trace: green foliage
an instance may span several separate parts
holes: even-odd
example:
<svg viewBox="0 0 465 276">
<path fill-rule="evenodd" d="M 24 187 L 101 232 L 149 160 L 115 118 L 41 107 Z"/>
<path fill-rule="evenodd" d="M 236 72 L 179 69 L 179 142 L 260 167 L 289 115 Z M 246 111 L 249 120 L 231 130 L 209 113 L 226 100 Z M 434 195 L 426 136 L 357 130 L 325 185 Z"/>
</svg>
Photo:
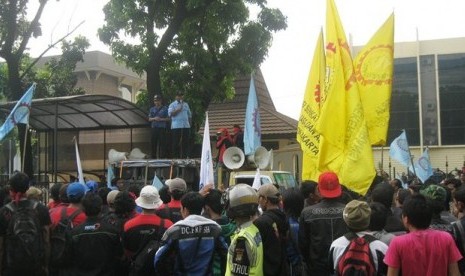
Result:
<svg viewBox="0 0 465 276">
<path fill-rule="evenodd" d="M 196 130 L 204 118 L 204 113 L 211 101 L 220 101 L 234 97 L 234 80 L 237 75 L 250 73 L 262 63 L 266 57 L 272 41 L 272 33 L 287 28 L 286 17 L 277 9 L 267 8 L 265 0 L 182 0 L 178 1 L 160 0 L 136 0 L 132 1 L 110 0 L 104 8 L 105 23 L 98 31 L 101 41 L 110 46 L 114 57 L 140 74 L 147 73 L 147 98 L 151 99 L 154 94 L 162 94 L 167 103 L 173 98 L 177 90 L 183 90 L 194 114 L 194 126 Z M 256 18 L 250 18 L 249 7 L 258 11 Z"/>
</svg>

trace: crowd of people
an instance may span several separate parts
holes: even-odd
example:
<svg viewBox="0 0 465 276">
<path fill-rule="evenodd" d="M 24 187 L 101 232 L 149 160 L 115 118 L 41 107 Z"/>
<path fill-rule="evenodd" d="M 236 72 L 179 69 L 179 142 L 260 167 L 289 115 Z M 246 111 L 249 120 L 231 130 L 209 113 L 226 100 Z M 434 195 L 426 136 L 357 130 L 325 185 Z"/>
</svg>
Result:
<svg viewBox="0 0 465 276">
<path fill-rule="evenodd" d="M 2 275 L 290 275 L 459 275 L 465 272 L 464 252 L 465 248 L 465 186 L 460 179 L 446 179 L 440 183 L 411 183 L 406 190 L 399 180 L 376 178 L 366 195 L 358 195 L 345 188 L 334 172 L 323 172 L 317 181 L 304 181 L 297 187 L 285 190 L 282 194 L 274 184 L 263 185 L 257 190 L 246 184 L 237 184 L 221 192 L 209 185 L 199 192 L 191 191 L 182 178 L 168 179 L 160 190 L 151 185 L 140 187 L 136 185 L 126 186 L 117 180 L 113 189 L 94 182 L 83 183 L 55 184 L 50 189 L 51 201 L 45 205 L 40 199 L 40 189 L 31 186 L 27 175 L 20 173 L 13 175 L 0 194 L 0 270 Z"/>
</svg>

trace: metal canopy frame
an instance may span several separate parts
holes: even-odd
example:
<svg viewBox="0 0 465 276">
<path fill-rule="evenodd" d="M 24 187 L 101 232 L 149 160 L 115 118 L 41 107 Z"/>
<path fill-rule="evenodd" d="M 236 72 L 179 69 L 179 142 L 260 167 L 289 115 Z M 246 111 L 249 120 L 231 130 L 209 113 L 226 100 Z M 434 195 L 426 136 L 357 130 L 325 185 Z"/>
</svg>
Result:
<svg viewBox="0 0 465 276">
<path fill-rule="evenodd" d="M 132 129 L 148 127 L 147 114 L 133 103 L 115 96 L 105 95 L 80 95 L 73 96 L 37 99 L 32 100 L 29 122 L 30 128 L 38 132 L 53 133 L 53 154 L 52 167 L 55 183 L 57 179 L 57 145 L 54 141 L 57 141 L 59 131 L 76 131 L 78 132 L 86 130 L 102 130 L 104 133 L 104 147 L 106 150 L 106 130 L 115 129 L 131 129 L 131 144 L 132 142 Z M 7 102 L 0 104 L 0 111 L 6 118 L 13 108 L 16 102 Z"/>
</svg>

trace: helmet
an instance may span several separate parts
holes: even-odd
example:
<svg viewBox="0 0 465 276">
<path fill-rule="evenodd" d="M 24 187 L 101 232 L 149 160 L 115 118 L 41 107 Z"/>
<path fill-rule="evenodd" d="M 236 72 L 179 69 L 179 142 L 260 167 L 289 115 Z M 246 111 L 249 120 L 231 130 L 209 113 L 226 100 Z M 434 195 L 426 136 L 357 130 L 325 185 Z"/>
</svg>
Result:
<svg viewBox="0 0 465 276">
<path fill-rule="evenodd" d="M 228 217 L 233 219 L 239 217 L 247 217 L 255 215 L 257 211 L 258 205 L 258 195 L 256 191 L 250 185 L 244 184 L 237 184 L 227 191 L 226 192 L 226 208 Z"/>
</svg>

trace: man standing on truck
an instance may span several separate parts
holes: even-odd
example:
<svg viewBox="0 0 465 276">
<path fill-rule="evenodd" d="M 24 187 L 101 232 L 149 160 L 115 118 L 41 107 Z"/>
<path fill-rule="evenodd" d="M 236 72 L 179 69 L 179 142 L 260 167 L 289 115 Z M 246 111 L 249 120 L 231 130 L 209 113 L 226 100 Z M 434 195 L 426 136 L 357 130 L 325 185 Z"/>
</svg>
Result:
<svg viewBox="0 0 465 276">
<path fill-rule="evenodd" d="M 162 99 L 160 95 L 155 95 L 153 99 L 154 101 L 154 106 L 151 107 L 149 113 L 149 119 L 148 119 L 151 124 L 151 158 L 166 158 L 165 150 L 166 146 L 167 132 L 166 127 L 169 120 L 168 114 L 168 110 L 166 106 L 162 105 Z"/>
<path fill-rule="evenodd" d="M 188 151 L 190 128 L 190 124 L 192 115 L 188 104 L 184 102 L 183 97 L 184 93 L 178 90 L 175 101 L 170 104 L 168 108 L 168 114 L 171 118 L 172 142 L 172 150 L 173 158 L 188 158 Z"/>
</svg>

